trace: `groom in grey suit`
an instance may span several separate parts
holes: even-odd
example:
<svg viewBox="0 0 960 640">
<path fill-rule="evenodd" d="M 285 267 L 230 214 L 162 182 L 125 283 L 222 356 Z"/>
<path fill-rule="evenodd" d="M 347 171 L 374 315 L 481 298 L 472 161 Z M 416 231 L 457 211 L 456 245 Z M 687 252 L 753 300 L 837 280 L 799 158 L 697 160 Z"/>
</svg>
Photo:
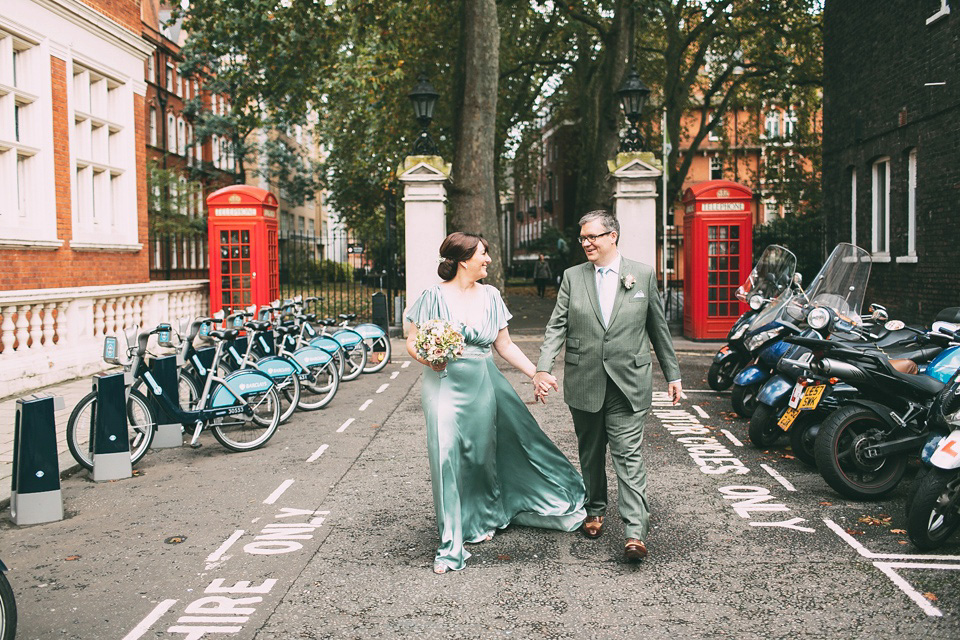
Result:
<svg viewBox="0 0 960 640">
<path fill-rule="evenodd" d="M 560 390 L 551 372 L 556 358 L 565 342 L 564 397 L 572 413 L 587 496 L 584 532 L 590 539 L 601 536 L 607 500 L 606 452 L 608 443 L 618 481 L 619 510 L 624 523 L 626 541 L 624 549 L 626 560 L 637 561 L 648 555 L 645 541 L 649 526 L 649 511 L 646 496 L 646 473 L 642 456 L 643 426 L 652 399 L 652 374 L 651 343 L 668 382 L 668 392 L 675 405 L 682 395 L 679 368 L 652 267 L 623 258 L 618 250 L 619 222 L 611 213 L 601 210 L 585 214 L 580 221 L 580 241 L 589 262 L 565 270 L 554 311 L 547 325 L 534 380 L 535 392 L 541 400 L 551 387 Z"/>
</svg>

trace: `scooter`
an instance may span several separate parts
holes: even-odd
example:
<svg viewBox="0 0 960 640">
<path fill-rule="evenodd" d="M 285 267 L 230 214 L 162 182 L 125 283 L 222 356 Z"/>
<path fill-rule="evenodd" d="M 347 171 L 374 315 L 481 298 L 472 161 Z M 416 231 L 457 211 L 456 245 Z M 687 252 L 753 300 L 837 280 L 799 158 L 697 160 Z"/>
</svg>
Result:
<svg viewBox="0 0 960 640">
<path fill-rule="evenodd" d="M 918 549 L 926 551 L 935 549 L 943 545 L 960 526 L 960 372 L 957 372 L 937 398 L 930 413 L 930 419 L 950 433 L 946 436 L 935 434 L 924 448 L 921 457 L 922 462 L 929 467 L 917 483 L 912 499 L 908 502 L 907 515 L 907 530 L 909 538 Z"/>
<path fill-rule="evenodd" d="M 796 267 L 796 258 L 793 253 L 779 245 L 769 245 L 764 251 L 753 270 L 736 292 L 737 299 L 751 307 L 734 323 L 728 334 L 727 343 L 716 354 L 709 370 L 707 380 L 710 387 L 716 391 L 726 390 L 732 385 L 735 377 L 750 360 L 750 351 L 745 347 L 743 339 L 752 322 L 763 307 L 782 293 L 792 282 Z"/>
</svg>

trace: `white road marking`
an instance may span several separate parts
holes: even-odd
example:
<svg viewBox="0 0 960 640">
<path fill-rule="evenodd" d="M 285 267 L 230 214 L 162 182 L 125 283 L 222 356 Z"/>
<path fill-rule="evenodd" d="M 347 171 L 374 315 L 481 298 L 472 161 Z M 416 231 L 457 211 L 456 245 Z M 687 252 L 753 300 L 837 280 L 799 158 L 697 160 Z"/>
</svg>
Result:
<svg viewBox="0 0 960 640">
<path fill-rule="evenodd" d="M 736 446 L 740 447 L 744 446 L 742 442 L 733 435 L 729 430 L 725 429 L 719 430 Z"/>
<path fill-rule="evenodd" d="M 396 378 L 399 374 L 399 371 L 395 371 L 391 374 L 390 379 L 392 380 Z"/>
<path fill-rule="evenodd" d="M 177 600 L 171 599 L 163 601 L 157 605 L 152 612 L 145 617 L 140 623 L 123 638 L 123 640 L 136 640 L 143 636 L 149 629 L 156 622 L 176 604 Z"/>
<path fill-rule="evenodd" d="M 696 405 L 692 405 L 692 408 L 699 414 L 701 418 L 708 419 L 710 417 L 708 413 L 703 410 L 700 406 Z"/>
<path fill-rule="evenodd" d="M 177 623 L 190 623 L 194 624 L 199 623 L 245 623 L 249 621 L 249 616 L 182 616 L 177 619 Z"/>
<path fill-rule="evenodd" d="M 919 560 L 928 561 L 935 560 L 960 562 L 960 556 L 954 555 L 932 555 L 910 554 L 884 554 L 872 552 L 867 549 L 847 532 L 841 526 L 829 519 L 823 519 L 827 526 L 849 545 L 857 551 L 859 555 L 869 559 L 900 560 L 900 561 Z"/>
<path fill-rule="evenodd" d="M 243 530 L 236 530 L 214 553 L 207 557 L 206 562 L 211 563 L 218 561 L 224 554 L 239 538 L 243 536 L 244 532 Z"/>
<path fill-rule="evenodd" d="M 282 482 L 280 486 L 272 493 L 270 495 L 263 503 L 266 504 L 274 504 L 279 497 L 294 483 L 294 479 L 289 479 Z"/>
<path fill-rule="evenodd" d="M 389 383 L 386 383 L 382 385 L 377 389 L 376 393 L 379 394 L 383 392 L 390 386 Z"/>
<path fill-rule="evenodd" d="M 410 365 L 410 361 L 405 361 L 401 366 L 402 369 L 408 368 Z"/>
<path fill-rule="evenodd" d="M 718 392 L 711 389 L 702 390 L 698 390 L 684 389 L 684 393 L 705 393 L 716 394 L 720 393 L 721 394 L 725 392 Z"/>
<path fill-rule="evenodd" d="M 355 421 L 355 419 L 354 418 L 350 418 L 341 425 L 337 430 L 338 433 L 345 431 L 347 427 Z"/>
<path fill-rule="evenodd" d="M 766 464 L 759 465 L 772 477 L 789 491 L 794 492 L 796 491 L 795 487 L 783 476 L 773 468 Z"/>
<path fill-rule="evenodd" d="M 325 451 L 329 445 L 327 444 L 322 444 L 307 460 L 308 463 L 317 460 Z"/>
<path fill-rule="evenodd" d="M 368 399 L 359 407 L 359 411 L 365 411 L 370 405 L 373 401 L 372 399 Z"/>
<path fill-rule="evenodd" d="M 907 568 L 935 568 L 960 569 L 960 565 L 921 565 L 914 567 L 909 567 L 910 563 L 898 563 L 874 562 L 874 566 L 881 571 L 906 595 L 918 605 L 928 616 L 937 617 L 942 617 L 942 612 L 931 604 L 925 597 L 914 588 L 894 570 L 894 567 Z"/>
</svg>

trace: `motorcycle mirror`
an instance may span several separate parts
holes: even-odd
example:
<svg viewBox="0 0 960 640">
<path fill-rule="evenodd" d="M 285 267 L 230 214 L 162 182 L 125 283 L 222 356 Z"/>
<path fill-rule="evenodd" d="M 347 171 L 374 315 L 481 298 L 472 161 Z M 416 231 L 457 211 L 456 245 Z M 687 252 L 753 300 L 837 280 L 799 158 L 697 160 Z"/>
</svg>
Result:
<svg viewBox="0 0 960 640">
<path fill-rule="evenodd" d="M 888 313 L 883 307 L 873 308 L 872 316 L 873 320 L 878 323 L 882 323 L 888 321 L 889 315 Z"/>
<path fill-rule="evenodd" d="M 802 285 L 803 277 L 802 279 L 802 274 L 799 272 L 795 272 L 793 276 L 793 283 L 799 286 Z"/>
<path fill-rule="evenodd" d="M 752 310 L 758 310 L 762 307 L 763 303 L 763 298 L 759 295 L 754 295 L 749 298 L 749 305 Z"/>
</svg>

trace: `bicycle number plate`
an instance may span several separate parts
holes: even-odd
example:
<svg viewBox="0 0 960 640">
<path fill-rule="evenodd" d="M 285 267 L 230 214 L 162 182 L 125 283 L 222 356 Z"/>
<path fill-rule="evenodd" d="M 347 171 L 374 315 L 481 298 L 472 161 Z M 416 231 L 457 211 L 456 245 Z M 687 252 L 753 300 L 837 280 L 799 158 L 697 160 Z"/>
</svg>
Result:
<svg viewBox="0 0 960 640">
<path fill-rule="evenodd" d="M 791 395 L 789 402 L 789 407 L 795 409 L 797 408 L 803 395 L 805 387 L 798 382 L 795 386 Z"/>
<path fill-rule="evenodd" d="M 116 336 L 106 336 L 104 340 L 103 351 L 103 359 L 107 362 L 114 364 L 118 364 L 118 342 Z"/>
<path fill-rule="evenodd" d="M 807 388 L 797 408 L 801 410 L 811 410 L 817 407 L 827 385 L 819 384 Z"/>
<path fill-rule="evenodd" d="M 799 409 L 791 407 L 790 406 L 779 420 L 777 424 L 783 431 L 787 431 L 800 413 Z"/>
</svg>

